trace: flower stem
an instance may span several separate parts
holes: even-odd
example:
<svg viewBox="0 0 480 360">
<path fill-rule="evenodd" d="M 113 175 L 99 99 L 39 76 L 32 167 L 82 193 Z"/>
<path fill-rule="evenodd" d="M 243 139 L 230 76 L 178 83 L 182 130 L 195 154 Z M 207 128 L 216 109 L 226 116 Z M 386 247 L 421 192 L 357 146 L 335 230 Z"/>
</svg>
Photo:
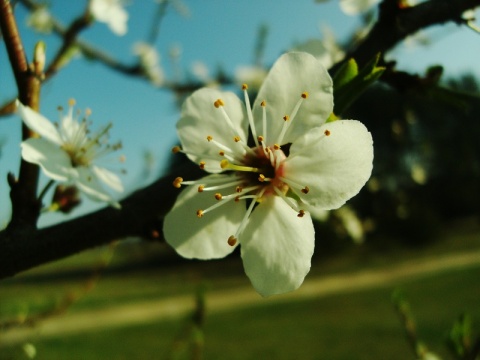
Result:
<svg viewBox="0 0 480 360">
<path fill-rule="evenodd" d="M 41 192 L 38 198 L 38 201 L 41 203 L 48 190 L 55 184 L 55 180 L 53 180 L 51 179 L 46 185 Z"/>
</svg>

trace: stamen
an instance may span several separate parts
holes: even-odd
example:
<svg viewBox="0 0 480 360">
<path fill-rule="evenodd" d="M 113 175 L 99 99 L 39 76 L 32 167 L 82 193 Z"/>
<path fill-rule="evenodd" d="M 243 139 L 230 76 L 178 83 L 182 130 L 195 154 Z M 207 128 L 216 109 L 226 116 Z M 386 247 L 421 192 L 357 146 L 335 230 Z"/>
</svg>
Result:
<svg viewBox="0 0 480 360">
<path fill-rule="evenodd" d="M 205 168 L 206 162 L 204 161 L 200 161 L 199 165 L 200 169 L 204 170 Z"/>
<path fill-rule="evenodd" d="M 206 209 L 203 209 L 197 210 L 197 217 L 202 217 L 207 213 L 235 199 L 235 197 L 233 196 L 224 196 L 221 201 L 219 201 Z"/>
<path fill-rule="evenodd" d="M 324 131 L 324 135 L 326 136 L 330 136 L 331 133 L 328 129 Z"/>
<path fill-rule="evenodd" d="M 229 237 L 227 241 L 228 245 L 233 246 L 231 247 L 235 246 L 238 240 L 239 239 L 235 238 L 233 235 Z"/>
<path fill-rule="evenodd" d="M 245 83 L 242 87 L 244 94 L 244 99 L 246 106 L 247 116 L 249 121 L 250 127 L 255 143 L 256 147 L 260 146 L 259 145 L 257 138 L 256 128 L 255 128 L 253 116 L 251 107 L 250 102 L 247 91 L 248 87 Z"/>
<path fill-rule="evenodd" d="M 219 99 L 218 99 L 214 102 L 214 106 L 219 109 L 221 110 L 223 116 L 231 130 L 235 137 L 237 137 L 237 131 L 232 121 L 224 108 L 224 104 L 223 100 Z"/>
<path fill-rule="evenodd" d="M 204 191 L 205 186 L 203 185 L 199 185 L 197 190 L 199 193 Z"/>
<path fill-rule="evenodd" d="M 267 188 L 263 188 L 259 193 L 255 195 L 248 208 L 241 223 L 236 232 L 233 236 L 236 239 L 238 239 L 239 235 L 244 229 L 247 223 L 249 217 L 252 212 L 255 205 L 258 199 L 260 199 L 263 195 L 266 189 Z"/>
<path fill-rule="evenodd" d="M 287 184 L 291 187 L 296 189 L 300 191 L 304 194 L 308 194 L 308 193 L 310 190 L 308 186 L 303 185 L 291 180 L 280 176 L 279 179 L 283 182 Z"/>
<path fill-rule="evenodd" d="M 265 139 L 265 143 L 267 143 L 267 128 L 266 109 L 266 102 L 264 99 L 260 104 L 262 108 L 262 125 L 263 135 Z"/>
<path fill-rule="evenodd" d="M 220 193 L 216 193 L 215 195 L 215 199 L 219 201 L 222 200 L 222 194 Z"/>
<path fill-rule="evenodd" d="M 269 178 L 266 177 L 262 174 L 260 174 L 258 178 L 258 181 L 263 182 L 267 181 L 268 182 L 272 180 L 273 179 Z"/>
<path fill-rule="evenodd" d="M 183 181 L 183 178 L 179 177 L 178 177 L 176 178 L 175 178 L 173 182 L 173 186 L 176 188 L 180 188 Z"/>
<path fill-rule="evenodd" d="M 285 122 L 283 126 L 277 142 L 281 144 L 286 133 L 288 129 L 291 125 L 297 114 L 300 107 L 304 100 L 308 98 L 308 94 L 307 92 L 303 92 L 300 97 L 291 113 L 290 117 L 285 116 L 284 118 Z"/>
<path fill-rule="evenodd" d="M 304 210 L 300 210 L 298 213 L 297 217 L 301 218 L 304 217 L 305 213 L 305 211 Z"/>
<path fill-rule="evenodd" d="M 278 187 L 273 187 L 274 190 L 276 194 L 282 198 L 290 207 L 298 213 L 300 212 L 300 210 L 297 203 L 291 198 L 287 197 Z"/>
</svg>

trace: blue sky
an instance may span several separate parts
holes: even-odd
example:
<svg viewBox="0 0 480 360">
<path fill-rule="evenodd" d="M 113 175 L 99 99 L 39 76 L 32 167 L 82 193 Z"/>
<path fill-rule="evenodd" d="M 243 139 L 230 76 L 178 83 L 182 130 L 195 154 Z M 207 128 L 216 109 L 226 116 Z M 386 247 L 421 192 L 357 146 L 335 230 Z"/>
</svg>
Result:
<svg viewBox="0 0 480 360">
<path fill-rule="evenodd" d="M 312 0 L 274 1 L 243 0 L 239 1 L 201 0 L 183 0 L 191 15 L 185 17 L 170 9 L 162 24 L 159 37 L 156 46 L 162 57 L 161 62 L 167 78 L 172 78 L 168 52 L 174 45 L 182 48 L 180 62 L 182 69 L 187 70 L 195 60 L 203 62 L 213 71 L 219 64 L 231 75 L 237 66 L 252 64 L 256 32 L 261 24 L 267 24 L 269 29 L 264 60 L 269 65 L 283 52 L 289 49 L 293 43 L 321 37 L 319 26 L 326 25 L 332 28 L 338 41 L 344 40 L 360 23 L 358 18 L 345 15 L 340 11 L 337 0 L 331 0 L 323 4 L 317 4 Z M 99 127 L 111 120 L 115 124 L 110 137 L 123 142 L 128 172 L 124 178 L 128 192 L 146 183 L 138 181 L 143 162 L 143 153 L 148 150 L 153 154 L 158 168 L 162 166 L 175 140 L 175 122 L 179 115 L 173 96 L 167 91 L 156 89 L 145 81 L 123 76 L 95 62 L 76 59 L 42 88 L 41 112 L 54 121 L 58 120 L 57 106 L 66 105 L 69 98 L 75 98 L 79 109 L 92 108 L 91 121 Z M 425 34 L 433 39 L 434 43 L 426 47 L 415 46 L 398 48 L 391 56 L 398 60 L 399 68 L 422 73 L 426 67 L 435 64 L 444 64 L 448 74 L 454 75 L 468 71 L 478 73 L 477 61 L 471 54 L 478 53 L 480 45 L 480 35 L 466 28 L 451 25 L 428 30 Z M 133 60 L 132 47 L 135 42 L 144 39 L 148 31 L 156 4 L 154 0 L 132 0 L 126 8 L 130 15 L 127 35 L 119 37 L 112 33 L 105 24 L 97 23 L 81 34 L 81 38 L 110 53 L 128 63 Z M 8 171 L 18 172 L 20 120 L 15 117 L 0 120 L 0 137 L 7 142 L 2 150 L 0 173 L 0 218 L 3 225 L 8 219 L 8 190 L 5 178 Z M 25 26 L 26 12 L 18 5 L 17 16 L 27 53 L 31 55 L 34 44 L 41 39 L 47 41 L 47 55 L 52 56 L 59 45 L 57 37 L 36 34 Z M 86 1 L 76 1 L 52 0 L 52 13 L 65 24 L 82 11 Z M 2 103 L 16 95 L 3 44 L 0 48 L 0 76 L 3 85 L 0 97 Z M 47 215 L 41 223 L 47 223 L 60 218 Z"/>
</svg>

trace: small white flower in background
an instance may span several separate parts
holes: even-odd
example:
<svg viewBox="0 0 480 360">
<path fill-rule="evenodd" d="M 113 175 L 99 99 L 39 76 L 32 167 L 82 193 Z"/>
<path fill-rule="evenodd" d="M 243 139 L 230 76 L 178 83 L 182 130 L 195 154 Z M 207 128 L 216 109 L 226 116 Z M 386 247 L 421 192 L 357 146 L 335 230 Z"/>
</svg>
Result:
<svg viewBox="0 0 480 360">
<path fill-rule="evenodd" d="M 333 109 L 332 80 L 318 60 L 306 53 L 287 53 L 279 58 L 273 66 L 260 89 L 255 103 L 251 109 L 246 85 L 242 86 L 245 104 L 233 93 L 206 88 L 196 91 L 185 101 L 177 127 L 179 137 L 183 148 L 175 147 L 174 152 L 181 151 L 211 174 L 197 181 L 185 181 L 180 177 L 175 179 L 173 186 L 192 185 L 181 192 L 172 210 L 165 217 L 164 234 L 167 241 L 181 255 L 187 258 L 211 259 L 225 257 L 240 244 L 245 271 L 257 291 L 264 296 L 292 291 L 300 286 L 309 270 L 314 247 L 314 228 L 307 208 L 325 210 L 338 208 L 359 192 L 371 174 L 373 157 L 372 137 L 363 124 L 354 120 L 341 120 L 325 123 Z M 247 143 L 250 128 L 252 146 Z"/>
<path fill-rule="evenodd" d="M 138 42 L 134 44 L 133 51 L 139 58 L 140 65 L 146 77 L 151 81 L 153 85 L 157 86 L 161 86 L 164 81 L 164 74 L 162 69 L 160 65 L 160 56 L 154 47 L 146 43 L 142 42 Z"/>
<path fill-rule="evenodd" d="M 47 34 L 51 33 L 53 29 L 53 20 L 51 15 L 49 11 L 46 7 L 39 7 L 31 13 L 27 19 L 27 26 L 31 27 L 38 32 L 42 33 Z"/>
<path fill-rule="evenodd" d="M 117 35 L 122 36 L 126 34 L 127 30 L 127 26 L 128 14 L 122 6 L 124 2 L 121 0 L 90 0 L 89 7 L 90 12 L 97 21 L 101 22 L 106 23 L 111 30 L 113 32 Z"/>
<path fill-rule="evenodd" d="M 72 182 L 84 193 L 93 200 L 106 202 L 115 207 L 121 206 L 109 194 L 104 188 L 103 184 L 117 192 L 123 192 L 123 186 L 119 177 L 114 173 L 95 164 L 99 159 L 121 148 L 120 143 L 110 145 L 105 142 L 108 138 L 108 133 L 113 124 L 109 124 L 97 133 L 90 133 L 87 117 L 78 122 L 77 114 L 73 113 L 74 100 L 71 100 L 68 113 L 62 115 L 59 124 L 54 124 L 42 115 L 17 101 L 17 112 L 27 126 L 33 131 L 39 134 L 41 138 L 29 138 L 21 143 L 22 156 L 25 161 L 39 165 L 45 174 L 52 179 L 63 182 Z M 89 110 L 85 114 L 89 116 Z M 123 157 L 119 157 L 122 162 Z"/>
<path fill-rule="evenodd" d="M 328 69 L 336 63 L 344 58 L 345 54 L 343 50 L 338 44 L 332 31 L 329 27 L 325 26 L 321 28 L 322 35 L 322 39 L 312 39 L 296 45 L 293 50 L 296 51 L 301 51 L 309 53 L 316 57 L 322 64 L 322 65 Z"/>
<path fill-rule="evenodd" d="M 238 84 L 248 83 L 250 89 L 254 91 L 258 91 L 261 86 L 267 75 L 268 71 L 262 67 L 254 65 L 255 66 L 240 66 L 236 68 L 234 76 L 235 82 Z"/>
<path fill-rule="evenodd" d="M 340 7 L 345 14 L 350 15 L 357 15 L 363 13 L 367 11 L 379 1 L 380 0 L 340 0 Z"/>
</svg>

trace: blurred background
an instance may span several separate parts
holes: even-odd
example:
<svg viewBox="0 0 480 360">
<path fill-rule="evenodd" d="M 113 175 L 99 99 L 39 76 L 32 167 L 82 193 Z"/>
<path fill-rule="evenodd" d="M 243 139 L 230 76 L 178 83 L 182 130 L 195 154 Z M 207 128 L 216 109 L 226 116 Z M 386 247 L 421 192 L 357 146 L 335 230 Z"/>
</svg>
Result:
<svg viewBox="0 0 480 360">
<path fill-rule="evenodd" d="M 413 87 L 376 82 L 342 116 L 362 121 L 373 134 L 375 154 L 373 175 L 363 190 L 340 209 L 323 214 L 316 220 L 316 249 L 310 273 L 302 287 L 294 293 L 265 299 L 256 294 L 245 275 L 237 252 L 223 260 L 207 262 L 181 260 L 164 242 L 128 239 L 35 269 L 0 283 L 0 359 L 178 359 L 400 359 L 436 357 L 466 359 L 479 345 L 480 205 L 480 113 L 478 52 L 480 48 L 480 33 L 467 26 L 451 23 L 421 30 L 384 55 L 388 65 L 416 80 Z M 152 182 L 174 167 L 179 158 L 171 159 L 170 148 L 177 143 L 175 125 L 183 99 L 196 88 L 209 85 L 236 91 L 246 81 L 254 91 L 278 56 L 288 50 L 312 52 L 330 68 L 366 35 L 379 14 L 376 3 L 353 14 L 338 1 L 235 1 L 144 0 L 125 3 L 128 16 L 127 33 L 119 37 L 105 23 L 95 22 L 80 34 L 81 41 L 96 49 L 93 57 L 74 52 L 66 65 L 42 87 L 41 112 L 54 122 L 58 119 L 57 106 L 65 106 L 72 97 L 80 109 L 91 108 L 94 127 L 113 121 L 112 140 L 122 140 L 127 172 L 123 175 L 128 194 Z M 54 56 L 63 42 L 54 29 L 39 28 L 38 4 L 65 27 L 86 9 L 87 1 L 54 1 L 48 2 L 16 1 L 15 13 L 29 59 L 38 40 L 46 41 L 48 59 Z M 0 118 L 1 163 L 0 180 L 19 169 L 20 118 L 12 115 Z M 0 46 L 1 105 L 16 97 L 16 89 L 4 46 Z M 44 214 L 39 226 L 46 226 L 95 210 L 101 206 L 86 200 L 70 214 Z M 3 225 L 8 223 L 10 211 L 7 182 L 0 182 L 0 214 Z"/>
</svg>

